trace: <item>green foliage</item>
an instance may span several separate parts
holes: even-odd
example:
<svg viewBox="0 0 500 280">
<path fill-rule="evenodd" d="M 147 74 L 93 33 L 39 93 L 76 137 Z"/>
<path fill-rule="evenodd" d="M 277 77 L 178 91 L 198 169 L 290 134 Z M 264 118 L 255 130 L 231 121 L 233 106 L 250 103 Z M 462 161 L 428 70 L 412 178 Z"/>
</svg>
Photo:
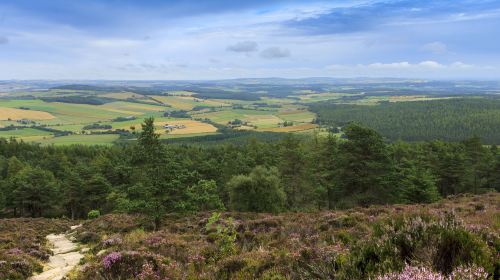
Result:
<svg viewBox="0 0 500 280">
<path fill-rule="evenodd" d="M 447 274 L 452 272 L 453 269 L 462 265 L 466 265 L 476 264 L 488 268 L 488 264 L 490 256 L 487 250 L 485 242 L 473 234 L 461 228 L 455 229 L 444 229 L 441 233 L 440 239 L 437 245 L 436 252 L 433 261 L 434 265 L 437 270 Z"/>
<path fill-rule="evenodd" d="M 385 142 L 382 136 L 369 128 L 353 125 L 344 128 L 345 138 L 339 139 L 332 135 L 287 136 L 279 141 L 271 142 L 252 139 L 240 145 L 223 144 L 214 146 L 171 145 L 160 142 L 154 128 L 154 119 L 147 119 L 137 144 L 110 147 L 94 146 L 43 147 L 10 140 L 0 140 L 0 182 L 2 215 L 10 217 L 29 216 L 66 216 L 75 219 L 85 219 L 90 210 L 96 209 L 104 214 L 116 211 L 144 214 L 157 229 L 165 214 L 228 209 L 239 211 L 268 212 L 293 211 L 309 211 L 393 203 L 429 203 L 446 196 L 464 193 L 483 193 L 500 188 L 500 156 L 496 146 L 485 147 L 477 137 L 460 142 L 431 141 L 419 143 Z"/>
<path fill-rule="evenodd" d="M 397 193 L 394 179 L 395 173 L 389 155 L 387 147 L 383 140 L 382 136 L 373 130 L 367 128 L 352 124 L 345 129 L 345 134 L 348 140 L 339 144 L 339 152 L 337 163 L 338 169 L 336 173 L 335 199 L 337 202 L 338 207 L 350 207 L 356 205 L 364 205 L 385 203 L 396 201 L 394 197 Z"/>
<path fill-rule="evenodd" d="M 101 214 L 99 210 L 92 210 L 88 212 L 87 217 L 89 219 L 94 219 L 98 218 Z"/>
<path fill-rule="evenodd" d="M 311 208 L 315 207 L 311 203 L 314 197 L 314 192 L 313 188 L 309 182 L 307 174 L 306 158 L 304 155 L 304 149 L 300 140 L 291 134 L 289 134 L 283 141 L 281 146 L 279 170 L 281 179 L 281 184 L 284 188 L 286 195 L 286 205 L 288 209 L 300 209 Z"/>
<path fill-rule="evenodd" d="M 21 211 L 20 215 L 23 215 L 24 211 L 27 211 L 31 217 L 41 217 L 45 214 L 50 214 L 50 210 L 53 209 L 58 199 L 58 187 L 55 178 L 51 172 L 35 167 L 26 166 L 10 179 L 11 188 L 13 191 L 13 207 L 15 207 Z"/>
<path fill-rule="evenodd" d="M 186 210 L 193 211 L 207 211 L 216 210 L 220 211 L 225 209 L 224 205 L 218 194 L 216 182 L 213 180 L 200 180 L 198 183 L 188 188 L 186 193 L 187 195 Z"/>
<path fill-rule="evenodd" d="M 444 274 L 448 274 L 458 267 L 474 265 L 485 268 L 492 271 L 491 261 L 493 257 L 484 240 L 478 235 L 467 230 L 455 216 L 449 214 L 438 220 L 423 216 L 419 216 L 411 218 L 398 218 L 376 225 L 376 235 L 370 240 L 360 244 L 360 246 L 354 249 L 348 264 L 345 268 L 347 274 L 360 279 L 394 271 L 400 271 L 407 263 L 427 263 L 432 260 L 432 265 L 435 270 Z"/>
<path fill-rule="evenodd" d="M 217 253 L 212 257 L 213 261 L 217 261 L 221 259 L 235 254 L 237 249 L 236 244 L 237 233 L 236 231 L 234 222 L 232 218 L 226 219 L 222 219 L 220 213 L 215 212 L 211 216 L 205 226 L 206 231 L 211 233 L 210 235 L 214 242 L 217 247 Z"/>
<path fill-rule="evenodd" d="M 423 169 L 416 164 L 408 161 L 405 166 L 401 167 L 398 173 L 399 174 L 398 183 L 401 189 L 401 200 L 405 203 L 430 203 L 438 200 L 440 197 L 436 184 L 435 177 L 427 170 Z"/>
<path fill-rule="evenodd" d="M 392 140 L 427 141 L 440 139 L 450 141 L 458 141 L 478 135 L 488 143 L 495 144 L 500 142 L 500 100 L 492 99 L 460 99 L 456 99 L 412 102 L 388 102 L 373 106 L 336 104 L 332 102 L 319 102 L 310 105 L 310 109 L 318 114 L 318 122 L 336 127 L 345 125 L 351 122 L 358 122 L 376 130 L 386 137 Z"/>
<path fill-rule="evenodd" d="M 278 170 L 274 168 L 268 169 L 261 166 L 256 166 L 249 175 L 239 175 L 232 178 L 228 183 L 228 187 L 230 191 L 230 201 L 231 209 L 239 211 L 264 212 L 278 212 L 284 210 L 285 195 L 280 182 Z"/>
</svg>

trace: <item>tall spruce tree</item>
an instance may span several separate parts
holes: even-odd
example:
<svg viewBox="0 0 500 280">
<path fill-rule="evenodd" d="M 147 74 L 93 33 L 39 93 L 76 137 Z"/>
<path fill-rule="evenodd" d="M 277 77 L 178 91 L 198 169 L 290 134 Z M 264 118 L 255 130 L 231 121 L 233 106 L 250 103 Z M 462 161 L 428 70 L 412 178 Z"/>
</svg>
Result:
<svg viewBox="0 0 500 280">
<path fill-rule="evenodd" d="M 335 187 L 335 200 L 338 207 L 348 207 L 356 205 L 364 205 L 390 203 L 396 201 L 398 189 L 394 181 L 394 168 L 388 153 L 387 147 L 381 135 L 371 129 L 354 124 L 351 124 L 344 129 L 347 140 L 339 144 L 339 154 L 337 162 L 338 170 L 336 176 L 337 185 Z"/>
</svg>

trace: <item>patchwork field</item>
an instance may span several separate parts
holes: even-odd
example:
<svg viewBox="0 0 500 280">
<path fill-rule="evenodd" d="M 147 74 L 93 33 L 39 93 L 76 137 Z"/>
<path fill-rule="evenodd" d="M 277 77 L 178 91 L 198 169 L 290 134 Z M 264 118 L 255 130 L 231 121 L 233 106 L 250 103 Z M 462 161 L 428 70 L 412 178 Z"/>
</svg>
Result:
<svg viewBox="0 0 500 280">
<path fill-rule="evenodd" d="M 56 118 L 51 114 L 47 112 L 22 109 L 10 108 L 1 108 L 0 106 L 0 120 L 20 120 L 24 119 L 37 120 L 48 120 Z"/>
<path fill-rule="evenodd" d="M 22 128 L 24 129 L 19 129 L 4 131 L 0 131 L 0 137 L 7 138 L 18 138 L 23 139 L 27 137 L 36 136 L 48 137 L 52 136 L 52 133 L 32 128 Z"/>
<path fill-rule="evenodd" d="M 221 133 L 212 123 L 236 130 L 250 130 L 258 132 L 309 133 L 314 131 L 323 135 L 332 133 L 331 128 L 322 123 L 321 127 L 312 123 L 319 118 L 312 108 L 327 102 L 338 104 L 367 105 L 376 106 L 381 104 L 453 98 L 445 95 L 433 95 L 427 92 L 406 94 L 404 89 L 397 91 L 375 85 L 368 91 L 362 86 L 347 85 L 342 87 L 314 86 L 308 88 L 301 85 L 260 85 L 254 81 L 247 84 L 229 85 L 219 84 L 196 86 L 189 82 L 183 82 L 174 87 L 162 87 L 160 82 L 153 82 L 150 86 L 120 83 L 105 86 L 69 85 L 52 88 L 10 92 L 3 94 L 0 99 L 0 127 L 4 129 L 0 133 L 0 137 L 15 138 L 25 141 L 59 145 L 78 143 L 110 144 L 116 141 L 132 141 L 141 129 L 141 124 L 146 117 L 155 117 L 156 127 L 162 138 L 188 137 Z M 165 129 L 165 124 L 181 126 L 183 128 Z"/>
<path fill-rule="evenodd" d="M 70 145 L 74 144 L 89 145 L 112 145 L 114 141 L 119 140 L 119 135 L 113 134 L 104 134 L 100 135 L 96 134 L 97 135 L 70 135 L 66 136 L 49 138 L 40 140 L 36 140 L 34 141 L 43 145 L 51 145 L 49 144 L 58 145 Z"/>
<path fill-rule="evenodd" d="M 170 131 L 166 134 L 177 135 L 194 134 L 209 133 L 213 133 L 217 131 L 217 128 L 210 124 L 197 121 L 189 120 L 173 120 L 175 121 L 170 121 L 162 123 L 160 124 L 163 125 L 170 125 L 185 126 L 185 128 L 179 129 L 175 129 L 171 131 Z"/>
<path fill-rule="evenodd" d="M 231 106 L 227 103 L 222 101 L 217 100 L 205 99 L 201 99 L 189 96 L 152 96 L 153 99 L 158 101 L 164 104 L 172 107 L 176 109 L 189 111 L 198 106 L 216 107 Z"/>
</svg>

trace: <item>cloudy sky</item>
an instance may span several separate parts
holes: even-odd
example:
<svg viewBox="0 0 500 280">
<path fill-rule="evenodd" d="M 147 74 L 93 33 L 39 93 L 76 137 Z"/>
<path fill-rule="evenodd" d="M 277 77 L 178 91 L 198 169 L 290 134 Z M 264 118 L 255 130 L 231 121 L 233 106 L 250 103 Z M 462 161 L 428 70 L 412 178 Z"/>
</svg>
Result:
<svg viewBox="0 0 500 280">
<path fill-rule="evenodd" d="M 218 0 L 203 1 L 99 0 L 0 0 L 0 79 L 189 79 L 193 80 L 247 77 L 404 77 L 446 79 L 500 79 L 500 0 L 404 0 L 294 1 L 262 0 L 250 1 Z"/>
</svg>

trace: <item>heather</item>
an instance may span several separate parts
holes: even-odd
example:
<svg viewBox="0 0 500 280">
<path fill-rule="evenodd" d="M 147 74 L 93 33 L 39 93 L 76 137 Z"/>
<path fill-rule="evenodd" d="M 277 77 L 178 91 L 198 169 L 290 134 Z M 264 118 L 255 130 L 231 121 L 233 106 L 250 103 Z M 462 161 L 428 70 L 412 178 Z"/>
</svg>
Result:
<svg viewBox="0 0 500 280">
<path fill-rule="evenodd" d="M 51 233 L 60 233 L 68 230 L 72 222 L 65 219 L 54 219 L 38 218 L 34 219 L 28 218 L 19 218 L 17 219 L 0 219 L 0 279 L 7 279 L 11 280 L 20 279 L 25 279 L 34 272 L 40 272 L 43 267 L 43 263 L 47 261 L 49 257 L 52 253 L 46 243 L 45 236 Z"/>
<path fill-rule="evenodd" d="M 72 274 L 72 279 L 385 279 L 496 279 L 499 275 L 500 264 L 498 260 L 500 246 L 498 209 L 500 204 L 500 195 L 494 193 L 477 196 L 458 196 L 432 204 L 398 205 L 389 207 L 375 206 L 345 210 L 308 213 L 287 213 L 277 214 L 225 212 L 205 212 L 187 215 L 167 215 L 162 218 L 161 227 L 154 230 L 144 216 L 107 215 L 86 222 L 78 231 L 77 237 L 90 245 L 91 249 L 80 268 Z"/>
</svg>

